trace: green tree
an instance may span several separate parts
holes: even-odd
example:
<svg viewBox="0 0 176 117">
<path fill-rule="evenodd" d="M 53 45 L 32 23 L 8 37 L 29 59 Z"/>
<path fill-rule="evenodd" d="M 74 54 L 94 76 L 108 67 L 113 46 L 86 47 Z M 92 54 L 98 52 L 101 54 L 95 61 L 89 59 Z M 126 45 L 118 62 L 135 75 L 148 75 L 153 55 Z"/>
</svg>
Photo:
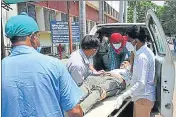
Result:
<svg viewBox="0 0 176 117">
<path fill-rule="evenodd" d="M 162 25 L 164 30 L 166 34 L 171 35 L 169 34 L 174 35 L 176 34 L 176 1 L 166 1 L 163 7 L 159 12 L 159 16 L 161 21 L 162 21 Z"/>
<path fill-rule="evenodd" d="M 136 12 L 136 21 L 139 23 L 145 22 L 145 19 L 148 9 L 154 9 L 152 10 L 157 11 L 158 7 L 156 4 L 150 1 L 129 1 L 128 14 L 128 22 L 132 23 L 134 21 L 133 19 L 135 18 L 134 15 Z M 135 9 L 136 7 L 136 11 Z"/>
</svg>

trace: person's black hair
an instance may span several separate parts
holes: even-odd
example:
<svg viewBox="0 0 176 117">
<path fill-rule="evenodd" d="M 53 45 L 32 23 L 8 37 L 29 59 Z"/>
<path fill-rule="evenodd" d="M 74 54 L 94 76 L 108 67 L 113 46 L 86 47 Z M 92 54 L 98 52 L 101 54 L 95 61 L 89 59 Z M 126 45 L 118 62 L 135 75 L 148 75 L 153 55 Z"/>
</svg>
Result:
<svg viewBox="0 0 176 117">
<path fill-rule="evenodd" d="M 25 41 L 27 37 L 28 36 L 15 36 L 10 39 L 12 43 L 12 44 L 20 41 Z"/>
<path fill-rule="evenodd" d="M 96 49 L 100 46 L 100 42 L 98 38 L 93 35 L 87 35 L 82 39 L 81 44 L 81 48 L 86 50 L 89 49 Z"/>
<path fill-rule="evenodd" d="M 10 41 L 13 43 L 11 44 L 21 41 L 25 41 L 28 36 L 31 36 L 32 39 L 39 31 L 36 32 L 29 35 L 23 36 L 15 36 L 10 39 Z"/>
<path fill-rule="evenodd" d="M 135 25 L 127 29 L 126 33 L 130 38 L 135 39 L 137 38 L 138 27 Z"/>
<path fill-rule="evenodd" d="M 137 39 L 143 43 L 145 43 L 147 41 L 147 37 L 145 31 L 145 29 L 141 27 L 140 27 L 139 31 L 137 33 Z"/>
<path fill-rule="evenodd" d="M 145 29 L 141 27 L 140 26 L 138 31 L 138 27 L 135 25 L 133 26 L 128 29 L 127 29 L 126 33 L 130 38 L 137 39 L 143 43 L 145 43 L 147 39 L 147 35 L 145 33 Z"/>
</svg>

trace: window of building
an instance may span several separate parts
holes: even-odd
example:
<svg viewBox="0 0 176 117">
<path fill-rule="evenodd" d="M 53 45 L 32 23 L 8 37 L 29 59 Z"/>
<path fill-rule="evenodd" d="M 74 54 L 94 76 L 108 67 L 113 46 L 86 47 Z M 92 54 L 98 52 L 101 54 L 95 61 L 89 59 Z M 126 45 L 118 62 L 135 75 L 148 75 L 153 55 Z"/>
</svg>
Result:
<svg viewBox="0 0 176 117">
<path fill-rule="evenodd" d="M 108 3 L 108 14 L 111 14 L 111 7 Z"/>
<path fill-rule="evenodd" d="M 86 21 L 86 34 L 90 33 L 89 32 L 89 28 L 87 27 L 89 27 L 88 23 L 89 23 L 87 19 Z"/>
<path fill-rule="evenodd" d="M 50 21 L 52 21 L 56 20 L 56 12 L 54 10 L 50 10 L 49 17 L 50 15 L 49 19 L 50 17 Z"/>
<path fill-rule="evenodd" d="M 112 15 L 112 7 L 110 5 L 110 15 Z"/>
<path fill-rule="evenodd" d="M 73 18 L 73 22 L 79 22 L 79 18 L 74 16 Z"/>
<path fill-rule="evenodd" d="M 44 10 L 43 8 L 44 12 L 45 26 L 45 30 L 48 31 L 50 30 L 50 24 L 49 11 L 50 13 L 49 9 L 44 8 Z"/>
<path fill-rule="evenodd" d="M 42 47 L 41 53 L 44 54 L 51 54 L 51 47 Z"/>
<path fill-rule="evenodd" d="M 116 19 L 117 18 L 116 15 L 116 11 L 117 10 L 113 9 L 113 15 Z"/>
<path fill-rule="evenodd" d="M 106 2 L 106 13 L 108 13 L 108 4 Z"/>
<path fill-rule="evenodd" d="M 22 13 L 20 12 L 25 12 L 31 17 L 35 20 L 36 20 L 36 10 L 35 5 L 23 2 L 22 3 L 18 3 L 18 14 Z"/>
<path fill-rule="evenodd" d="M 107 23 L 107 17 L 108 16 L 104 15 L 104 23 Z"/>
<path fill-rule="evenodd" d="M 107 12 L 107 5 L 105 4 L 107 4 L 104 0 L 104 11 Z"/>
<path fill-rule="evenodd" d="M 113 17 L 113 8 L 111 6 L 111 14 Z"/>
<path fill-rule="evenodd" d="M 20 14 L 22 12 L 26 12 L 27 14 L 27 4 L 24 2 L 20 2 L 22 3 L 18 3 L 18 14 Z"/>
<path fill-rule="evenodd" d="M 119 18 L 119 14 L 116 10 L 115 14 L 116 12 L 116 18 Z"/>
<path fill-rule="evenodd" d="M 94 21 L 90 21 L 90 31 L 96 24 Z"/>
<path fill-rule="evenodd" d="M 28 15 L 34 19 L 35 21 L 36 19 L 36 12 L 35 5 L 29 4 L 27 4 L 28 11 Z"/>
<path fill-rule="evenodd" d="M 64 14 L 66 15 L 65 18 L 66 16 L 66 21 L 68 21 L 68 14 Z"/>
<path fill-rule="evenodd" d="M 109 15 L 109 4 L 107 4 L 107 12 Z"/>
<path fill-rule="evenodd" d="M 68 21 L 67 18 L 68 20 L 68 15 L 64 13 L 61 13 L 61 21 L 66 21 L 64 22 Z"/>
<path fill-rule="evenodd" d="M 113 15 L 113 9 L 114 8 L 110 7 L 110 15 L 114 16 Z"/>
</svg>

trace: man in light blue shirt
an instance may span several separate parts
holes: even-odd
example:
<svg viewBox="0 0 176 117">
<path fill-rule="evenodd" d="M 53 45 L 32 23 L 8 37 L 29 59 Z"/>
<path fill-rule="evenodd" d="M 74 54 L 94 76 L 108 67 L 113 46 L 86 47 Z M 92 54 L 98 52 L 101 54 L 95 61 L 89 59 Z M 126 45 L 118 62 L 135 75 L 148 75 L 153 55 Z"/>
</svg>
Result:
<svg viewBox="0 0 176 117">
<path fill-rule="evenodd" d="M 65 111 L 71 117 L 82 117 L 82 110 L 79 104 L 78 104 L 83 95 L 82 93 L 70 76 L 65 66 L 58 59 L 43 55 L 39 53 L 41 49 L 40 46 L 38 28 L 37 24 L 33 18 L 29 17 L 26 13 L 22 13 L 21 15 L 15 16 L 8 20 L 5 29 L 6 34 L 10 39 L 13 45 L 12 51 L 10 55 L 2 60 L 2 117 L 64 117 Z"/>
<path fill-rule="evenodd" d="M 92 35 L 86 35 L 82 40 L 81 45 L 81 49 L 78 50 L 72 53 L 68 61 L 66 66 L 73 79 L 79 87 L 83 82 L 89 75 L 97 73 L 97 74 L 102 72 L 98 72 L 93 68 L 92 64 L 93 63 L 88 60 L 90 60 L 94 58 L 92 57 L 96 54 L 100 44 L 100 42 L 98 38 Z"/>
</svg>

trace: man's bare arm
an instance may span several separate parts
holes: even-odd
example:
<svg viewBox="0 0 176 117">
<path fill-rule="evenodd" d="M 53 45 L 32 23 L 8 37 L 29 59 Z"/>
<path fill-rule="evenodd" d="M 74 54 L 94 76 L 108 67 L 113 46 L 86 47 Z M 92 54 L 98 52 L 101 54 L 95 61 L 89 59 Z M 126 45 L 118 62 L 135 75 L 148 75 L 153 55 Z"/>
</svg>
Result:
<svg viewBox="0 0 176 117">
<path fill-rule="evenodd" d="M 67 112 L 69 117 L 83 117 L 83 113 L 82 109 L 78 103 L 75 107 Z"/>
</svg>

